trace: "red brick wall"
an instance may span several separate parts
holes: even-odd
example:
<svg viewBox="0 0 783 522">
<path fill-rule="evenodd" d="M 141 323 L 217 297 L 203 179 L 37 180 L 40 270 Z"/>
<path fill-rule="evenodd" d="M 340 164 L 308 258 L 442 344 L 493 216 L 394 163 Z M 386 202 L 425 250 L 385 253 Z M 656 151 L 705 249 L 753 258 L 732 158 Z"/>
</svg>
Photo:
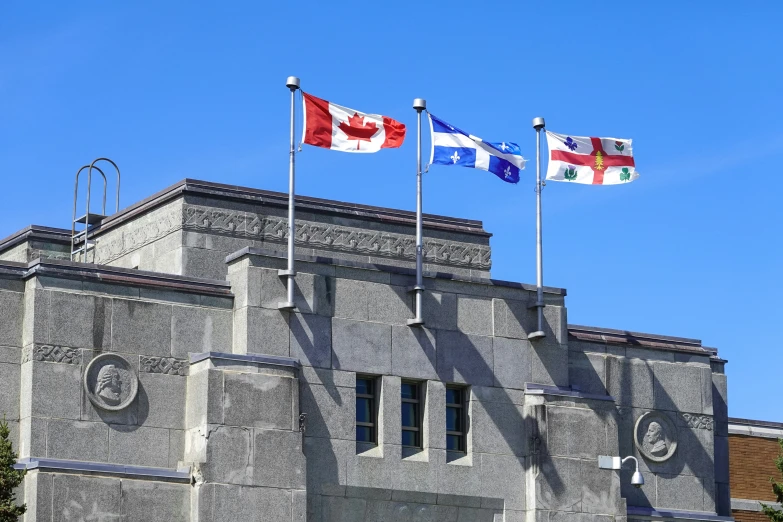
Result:
<svg viewBox="0 0 783 522">
<path fill-rule="evenodd" d="M 736 522 L 770 522 L 768 517 L 761 512 L 743 511 L 737 510 L 733 510 L 732 515 Z"/>
<path fill-rule="evenodd" d="M 729 435 L 729 459 L 730 489 L 732 498 L 768 501 L 776 501 L 768 478 L 774 477 L 779 481 L 783 481 L 781 475 L 774 462 L 776 457 L 781 450 L 776 439 L 736 435 Z M 752 522 L 757 522 L 757 518 L 737 518 L 737 520 Z M 737 512 L 743 517 L 750 516 L 751 512 Z M 758 518 L 758 522 L 768 522 L 768 518 Z"/>
</svg>

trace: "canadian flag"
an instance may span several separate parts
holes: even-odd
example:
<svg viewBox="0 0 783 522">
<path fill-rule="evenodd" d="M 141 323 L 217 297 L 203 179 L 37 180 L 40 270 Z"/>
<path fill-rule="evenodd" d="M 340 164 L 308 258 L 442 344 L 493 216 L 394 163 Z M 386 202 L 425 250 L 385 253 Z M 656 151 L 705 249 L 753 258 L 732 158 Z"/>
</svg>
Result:
<svg viewBox="0 0 783 522">
<path fill-rule="evenodd" d="M 347 152 L 364 153 L 376 152 L 384 148 L 396 148 L 401 146 L 404 140 L 406 131 L 405 125 L 389 117 L 375 114 L 367 114 L 334 104 L 306 93 L 302 92 L 304 103 L 304 119 L 303 142 L 310 145 Z"/>
</svg>

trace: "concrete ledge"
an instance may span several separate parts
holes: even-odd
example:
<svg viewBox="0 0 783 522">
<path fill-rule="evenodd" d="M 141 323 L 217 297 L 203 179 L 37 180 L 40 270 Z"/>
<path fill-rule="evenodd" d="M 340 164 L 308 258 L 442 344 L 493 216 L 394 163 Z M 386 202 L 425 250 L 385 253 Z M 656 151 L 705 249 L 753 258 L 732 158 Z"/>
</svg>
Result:
<svg viewBox="0 0 783 522">
<path fill-rule="evenodd" d="M 251 355 L 215 352 L 207 352 L 198 354 L 190 354 L 190 365 L 209 359 L 214 359 L 246 363 L 253 363 L 280 366 L 299 369 L 301 365 L 298 359 L 286 357 L 266 355 Z"/>
<path fill-rule="evenodd" d="M 756 500 L 740 499 L 731 498 L 731 509 L 736 510 L 756 512 L 761 512 L 762 510 L 761 502 Z M 775 502 L 763 502 L 764 504 L 776 509 L 781 509 L 782 505 Z"/>
<path fill-rule="evenodd" d="M 36 225 L 31 225 L 14 233 L 3 239 L 0 239 L 0 252 L 5 251 L 25 241 L 32 240 L 46 241 L 66 245 L 70 248 L 71 235 L 71 231 L 66 229 Z"/>
<path fill-rule="evenodd" d="M 295 260 L 306 262 L 380 271 L 403 275 L 415 276 L 415 269 L 388 265 L 359 262 L 320 256 L 310 256 L 296 253 Z M 425 278 L 448 280 L 486 285 L 521 289 L 528 291 L 537 291 L 537 286 L 516 282 L 451 274 L 452 273 L 422 271 Z M 287 259 L 287 255 L 276 250 L 263 248 L 246 247 L 227 256 L 225 262 L 230 263 L 247 255 L 255 255 L 274 258 Z M 567 295 L 566 289 L 545 286 L 543 289 L 545 293 L 563 296 Z"/>
<path fill-rule="evenodd" d="M 68 279 L 85 280 L 118 285 L 148 287 L 191 293 L 224 297 L 233 297 L 230 284 L 226 281 L 213 280 L 122 268 L 106 265 L 100 265 L 49 259 L 36 259 L 28 264 L 23 278 L 27 279 L 37 276 L 45 276 Z"/>
<path fill-rule="evenodd" d="M 568 324 L 568 337 L 579 341 L 638 346 L 651 349 L 693 353 L 717 358 L 718 350 L 702 346 L 701 340 L 628 331 L 596 327 Z"/>
<path fill-rule="evenodd" d="M 647 507 L 627 506 L 627 514 L 629 517 L 650 519 L 655 520 L 665 519 L 672 520 L 694 520 L 716 522 L 732 522 L 735 520 L 731 517 L 720 516 L 707 512 L 691 511 L 669 510 L 651 508 Z"/>
<path fill-rule="evenodd" d="M 585 393 L 569 388 L 548 385 L 544 385 L 533 383 L 525 383 L 525 393 L 531 395 L 545 395 L 569 397 L 583 399 L 607 401 L 614 402 L 615 398 L 608 395 L 601 395 Z"/>
<path fill-rule="evenodd" d="M 728 418 L 728 433 L 734 435 L 740 435 L 767 438 L 783 438 L 783 423 L 735 418 Z"/>
<path fill-rule="evenodd" d="M 36 470 L 48 472 L 60 472 L 86 474 L 120 476 L 129 478 L 172 482 L 191 483 L 190 467 L 178 469 L 145 467 L 68 460 L 35 458 L 21 458 L 14 467 L 17 469 Z"/>
</svg>

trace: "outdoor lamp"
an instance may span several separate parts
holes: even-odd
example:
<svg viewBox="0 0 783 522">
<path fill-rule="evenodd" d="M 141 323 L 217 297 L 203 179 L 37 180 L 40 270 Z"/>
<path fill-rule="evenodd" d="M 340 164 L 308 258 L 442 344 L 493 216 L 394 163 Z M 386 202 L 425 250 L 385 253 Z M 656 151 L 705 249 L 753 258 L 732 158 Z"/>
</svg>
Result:
<svg viewBox="0 0 783 522">
<path fill-rule="evenodd" d="M 625 463 L 629 460 L 633 460 L 635 465 L 635 471 L 632 476 L 631 483 L 634 487 L 639 488 L 644 484 L 644 479 L 639 470 L 638 460 L 632 456 L 628 456 L 624 458 L 608 456 L 599 456 L 598 459 L 599 468 L 603 469 L 620 470 Z"/>
</svg>

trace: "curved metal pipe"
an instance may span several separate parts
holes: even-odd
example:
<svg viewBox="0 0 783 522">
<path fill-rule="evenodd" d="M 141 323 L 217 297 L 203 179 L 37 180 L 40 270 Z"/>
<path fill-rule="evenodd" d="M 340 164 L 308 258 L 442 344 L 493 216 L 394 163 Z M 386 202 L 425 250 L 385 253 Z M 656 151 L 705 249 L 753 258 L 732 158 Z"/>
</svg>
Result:
<svg viewBox="0 0 783 522">
<path fill-rule="evenodd" d="M 94 160 L 90 165 L 90 169 L 94 168 L 95 163 L 100 161 L 104 161 L 108 162 L 115 168 L 117 175 L 116 203 L 115 213 L 119 211 L 120 184 L 121 178 L 120 171 L 116 163 L 110 159 L 105 157 L 101 157 Z M 104 213 L 105 216 L 105 210 Z"/>
<path fill-rule="evenodd" d="M 105 215 L 105 203 L 107 183 L 107 179 L 104 173 L 100 168 L 89 165 L 85 165 L 77 171 L 75 178 L 74 201 L 72 220 L 71 241 L 71 260 L 73 260 L 73 254 L 75 243 L 74 239 L 75 231 L 75 223 L 78 195 L 78 191 L 79 177 L 82 171 L 90 168 L 94 168 L 102 175 L 104 182 L 103 211 Z M 89 215 L 89 191 L 91 171 L 88 171 L 88 205 L 87 212 Z M 85 233 L 85 243 L 87 238 Z M 85 251 L 85 260 L 86 258 L 86 249 Z"/>
</svg>

